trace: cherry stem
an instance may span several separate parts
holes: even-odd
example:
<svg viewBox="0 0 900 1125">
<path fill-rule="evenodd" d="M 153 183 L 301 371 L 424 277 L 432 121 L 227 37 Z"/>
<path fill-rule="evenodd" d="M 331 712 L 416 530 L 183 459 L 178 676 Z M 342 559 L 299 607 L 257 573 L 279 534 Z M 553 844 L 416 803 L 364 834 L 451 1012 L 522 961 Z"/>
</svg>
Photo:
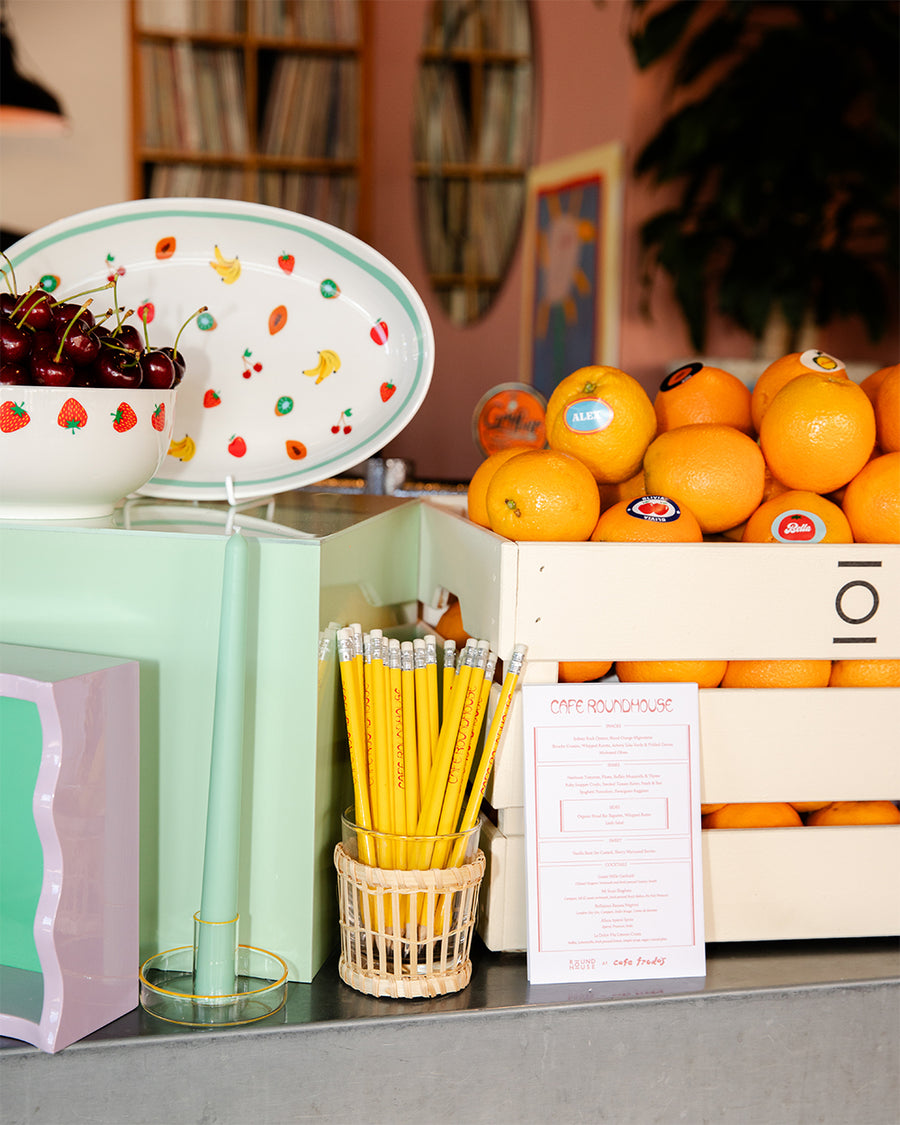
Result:
<svg viewBox="0 0 900 1125">
<path fill-rule="evenodd" d="M 203 306 L 195 311 L 182 325 L 177 334 L 172 348 L 173 356 L 177 356 L 177 346 L 181 335 L 187 325 L 197 317 L 208 310 L 208 306 Z"/>
<path fill-rule="evenodd" d="M 70 331 L 81 315 L 92 303 L 92 299 L 88 298 L 82 305 L 77 312 L 68 323 L 64 331 L 61 336 L 59 346 L 55 358 L 56 363 L 60 362 L 65 341 Z"/>
<path fill-rule="evenodd" d="M 14 268 L 11 261 L 5 252 L 0 251 L 4 260 L 7 262 L 9 268 L 7 272 L 6 268 L 2 271 L 8 287 L 10 291 L 14 296 L 17 292 L 17 285 Z"/>
<path fill-rule="evenodd" d="M 14 315 L 22 306 L 27 299 L 40 288 L 39 283 L 34 283 L 17 301 L 14 307 L 11 315 Z M 17 323 L 17 327 L 22 327 L 27 316 L 30 311 L 29 306 L 22 315 L 21 319 Z"/>
<path fill-rule="evenodd" d="M 106 282 L 103 285 L 85 290 L 67 297 L 54 300 L 53 304 L 57 306 L 63 304 L 76 301 L 89 294 L 103 291 L 113 287 L 113 282 Z"/>
</svg>

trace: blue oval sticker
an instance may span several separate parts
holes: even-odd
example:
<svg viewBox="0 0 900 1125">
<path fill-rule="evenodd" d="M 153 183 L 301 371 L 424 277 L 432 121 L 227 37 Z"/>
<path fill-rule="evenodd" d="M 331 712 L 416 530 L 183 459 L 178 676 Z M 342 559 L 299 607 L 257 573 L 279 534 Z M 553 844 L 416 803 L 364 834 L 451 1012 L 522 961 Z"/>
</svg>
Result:
<svg viewBox="0 0 900 1125">
<path fill-rule="evenodd" d="M 583 398 L 574 401 L 567 406 L 565 413 L 565 424 L 570 431 L 576 433 L 592 433 L 599 432 L 607 428 L 613 420 L 613 410 L 607 402 L 599 398 Z"/>
</svg>

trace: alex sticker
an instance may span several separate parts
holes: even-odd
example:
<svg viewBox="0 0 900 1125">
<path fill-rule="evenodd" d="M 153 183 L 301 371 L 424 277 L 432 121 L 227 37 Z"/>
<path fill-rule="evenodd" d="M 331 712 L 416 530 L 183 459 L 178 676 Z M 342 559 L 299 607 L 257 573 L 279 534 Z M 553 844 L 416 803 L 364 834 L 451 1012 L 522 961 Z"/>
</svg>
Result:
<svg viewBox="0 0 900 1125">
<path fill-rule="evenodd" d="M 611 423 L 613 419 L 613 409 L 605 400 L 598 398 L 589 398 L 585 397 L 574 401 L 567 406 L 564 417 L 567 428 L 572 432 L 582 434 L 599 432 L 605 430 Z"/>
</svg>

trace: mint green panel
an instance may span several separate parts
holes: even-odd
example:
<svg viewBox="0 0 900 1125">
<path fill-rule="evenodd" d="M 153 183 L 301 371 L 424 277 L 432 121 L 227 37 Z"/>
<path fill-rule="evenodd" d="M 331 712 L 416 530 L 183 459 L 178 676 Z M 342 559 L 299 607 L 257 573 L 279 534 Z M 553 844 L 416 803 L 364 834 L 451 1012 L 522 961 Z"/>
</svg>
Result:
<svg viewBox="0 0 900 1125">
<path fill-rule="evenodd" d="M 41 967 L 34 939 L 34 923 L 43 880 L 43 852 L 34 819 L 33 799 L 43 751 L 43 737 L 38 705 L 32 701 L 0 696 L 0 963 L 5 966 L 40 973 Z M 11 1011 L 0 996 L 0 1010 Z"/>
</svg>

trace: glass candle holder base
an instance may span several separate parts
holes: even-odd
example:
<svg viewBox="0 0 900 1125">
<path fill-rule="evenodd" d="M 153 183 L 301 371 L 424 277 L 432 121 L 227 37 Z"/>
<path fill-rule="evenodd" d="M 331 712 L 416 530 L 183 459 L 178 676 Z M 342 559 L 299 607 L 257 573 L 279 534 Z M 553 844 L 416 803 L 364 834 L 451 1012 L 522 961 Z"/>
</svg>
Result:
<svg viewBox="0 0 900 1125">
<path fill-rule="evenodd" d="M 241 945 L 236 948 L 234 991 L 225 995 L 198 995 L 195 990 L 194 946 L 179 947 L 157 954 L 145 961 L 140 970 L 140 1002 L 143 1008 L 158 1018 L 186 1026 L 200 1027 L 225 1026 L 250 1023 L 267 1018 L 280 1010 L 286 1001 L 288 970 L 286 963 L 275 954 L 259 948 Z"/>
</svg>

